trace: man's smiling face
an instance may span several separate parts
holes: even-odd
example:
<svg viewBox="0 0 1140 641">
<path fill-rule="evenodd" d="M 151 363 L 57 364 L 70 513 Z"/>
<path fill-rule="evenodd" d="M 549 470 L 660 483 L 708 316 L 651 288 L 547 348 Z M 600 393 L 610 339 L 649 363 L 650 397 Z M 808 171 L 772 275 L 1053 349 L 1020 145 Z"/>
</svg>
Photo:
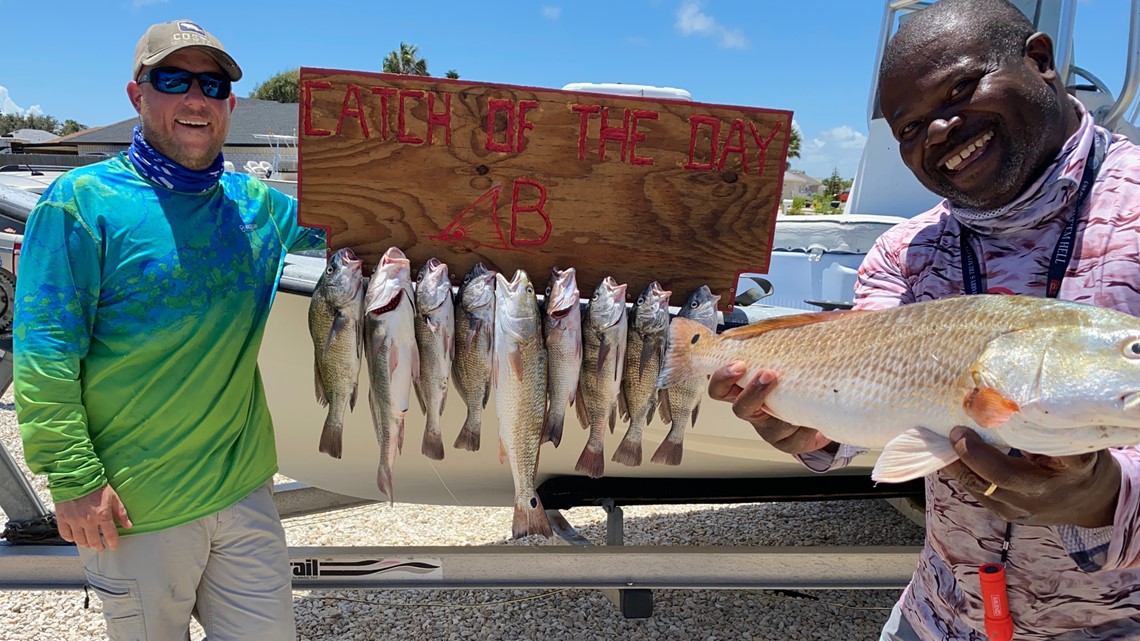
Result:
<svg viewBox="0 0 1140 641">
<path fill-rule="evenodd" d="M 928 189 L 961 205 L 978 209 L 994 209 L 1009 203 L 1030 185 L 1052 161 L 1067 138 L 1063 109 L 1069 108 L 1066 97 L 1058 95 L 1052 83 L 1057 73 L 1052 69 L 1051 43 L 1045 35 L 1031 38 L 1024 55 L 998 60 L 980 34 L 966 35 L 950 26 L 930 39 L 880 81 L 880 106 L 899 144 L 903 162 Z"/>
<path fill-rule="evenodd" d="M 192 82 L 190 90 L 183 94 L 165 94 L 158 91 L 149 83 L 136 83 L 137 78 L 129 83 L 127 89 L 132 102 L 140 116 L 144 139 L 159 151 L 176 162 L 190 169 L 201 170 L 209 167 L 221 151 L 227 134 L 231 113 L 236 104 L 234 95 L 222 100 L 210 98 L 203 95 L 197 81 Z M 175 67 L 196 73 L 210 71 L 222 73 L 220 66 L 211 56 L 196 48 L 185 48 L 176 51 L 154 66 L 159 67 Z"/>
</svg>

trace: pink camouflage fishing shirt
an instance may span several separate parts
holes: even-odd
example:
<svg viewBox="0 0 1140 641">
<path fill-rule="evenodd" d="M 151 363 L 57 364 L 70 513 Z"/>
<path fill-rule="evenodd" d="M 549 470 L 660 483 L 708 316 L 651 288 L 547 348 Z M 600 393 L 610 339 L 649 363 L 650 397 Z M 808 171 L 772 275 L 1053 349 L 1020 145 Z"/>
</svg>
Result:
<svg viewBox="0 0 1140 641">
<path fill-rule="evenodd" d="M 859 271 L 855 303 L 857 309 L 877 309 L 964 294 L 959 233 L 967 220 L 988 293 L 1045 296 L 1048 262 L 1074 205 L 1076 189 L 1092 146 L 1099 168 L 1093 188 L 1080 214 L 1075 252 L 1057 298 L 1106 307 L 1140 316 L 1140 147 L 1093 125 L 1090 117 L 1076 104 L 1083 117 L 1081 128 L 1066 144 L 1056 162 L 1037 183 L 997 217 L 979 221 L 978 213 L 954 209 L 946 202 L 884 233 L 866 258 Z M 1140 639 L 1140 448 L 1112 449 L 1123 474 L 1114 526 L 1095 529 L 1014 524 L 1006 570 L 1010 611 L 1016 627 L 1014 639 L 1063 641 Z M 986 641 L 978 575 L 979 565 L 999 561 L 1007 523 L 980 505 L 954 480 L 938 472 L 926 478 L 927 535 L 917 570 L 901 599 L 902 611 L 923 641 Z M 801 456 L 801 461 L 816 472 L 845 466 L 860 450 L 844 445 L 834 459 L 819 452 Z"/>
</svg>

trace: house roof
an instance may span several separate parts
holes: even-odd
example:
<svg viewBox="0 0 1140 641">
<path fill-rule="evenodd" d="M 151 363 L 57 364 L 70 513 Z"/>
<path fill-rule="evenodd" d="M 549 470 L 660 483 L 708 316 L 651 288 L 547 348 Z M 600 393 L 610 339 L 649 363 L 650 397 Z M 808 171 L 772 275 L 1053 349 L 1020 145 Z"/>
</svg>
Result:
<svg viewBox="0 0 1140 641">
<path fill-rule="evenodd" d="M 54 133 L 36 129 L 25 129 L 19 129 L 3 135 L 4 138 L 15 140 L 25 141 L 31 143 L 40 143 L 55 140 L 58 136 Z"/>
<path fill-rule="evenodd" d="M 266 141 L 255 138 L 255 134 L 265 134 L 269 133 L 292 135 L 296 133 L 298 118 L 298 105 L 239 97 L 231 119 L 230 127 L 225 143 L 228 147 L 245 145 L 266 146 Z M 67 141 L 72 144 L 110 144 L 129 145 L 132 141 L 133 128 L 140 123 L 136 116 L 104 127 L 84 131 L 76 134 Z"/>
<path fill-rule="evenodd" d="M 785 186 L 793 183 L 808 186 L 813 186 L 822 185 L 822 181 L 807 175 L 803 172 L 799 170 L 789 170 L 785 172 L 784 179 Z"/>
</svg>

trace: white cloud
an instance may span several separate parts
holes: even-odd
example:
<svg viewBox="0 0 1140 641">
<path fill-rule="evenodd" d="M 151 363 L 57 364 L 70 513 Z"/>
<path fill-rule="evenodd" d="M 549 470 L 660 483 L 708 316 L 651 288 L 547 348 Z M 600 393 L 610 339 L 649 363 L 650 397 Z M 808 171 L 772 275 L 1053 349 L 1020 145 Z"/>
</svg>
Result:
<svg viewBox="0 0 1140 641">
<path fill-rule="evenodd" d="M 542 6 L 542 13 L 543 17 L 549 20 L 556 20 L 560 18 L 561 12 L 561 8 L 554 6 Z"/>
<path fill-rule="evenodd" d="M 25 109 L 20 107 L 12 100 L 6 87 L 0 85 L 0 113 L 9 113 L 19 115 L 43 115 L 43 111 L 40 105 L 33 105 Z"/>
<path fill-rule="evenodd" d="M 739 29 L 730 29 L 719 23 L 712 17 L 702 11 L 702 2 L 698 0 L 685 0 L 677 12 L 676 28 L 685 36 L 695 35 L 716 38 L 721 48 L 727 48 L 744 49 L 748 47 L 748 40 Z"/>
<path fill-rule="evenodd" d="M 814 177 L 823 178 L 829 177 L 836 168 L 844 179 L 854 177 L 866 140 L 866 135 L 847 124 L 821 131 L 809 139 L 805 136 L 801 144 L 801 158 L 791 159 L 792 166 Z"/>
</svg>

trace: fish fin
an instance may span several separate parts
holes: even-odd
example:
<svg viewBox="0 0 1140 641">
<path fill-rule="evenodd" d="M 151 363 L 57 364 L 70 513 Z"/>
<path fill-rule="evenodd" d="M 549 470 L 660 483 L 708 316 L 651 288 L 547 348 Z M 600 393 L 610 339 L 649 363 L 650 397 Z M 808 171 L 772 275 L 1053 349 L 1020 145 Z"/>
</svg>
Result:
<svg viewBox="0 0 1140 641">
<path fill-rule="evenodd" d="M 439 404 L 438 411 L 438 416 L 442 417 L 445 409 L 446 403 L 449 387 L 445 385 L 442 391 Z"/>
<path fill-rule="evenodd" d="M 391 470 L 382 465 L 378 467 L 377 478 L 377 487 L 389 500 L 390 505 L 394 505 L 394 496 Z"/>
<path fill-rule="evenodd" d="M 589 447 L 589 442 L 580 455 L 574 470 L 586 473 L 590 478 L 599 478 L 603 476 L 604 470 L 604 458 L 602 450 L 594 450 Z"/>
<path fill-rule="evenodd" d="M 643 339 L 641 353 L 639 361 L 638 380 L 640 380 L 644 378 L 648 363 L 657 347 L 654 341 Z"/>
<path fill-rule="evenodd" d="M 618 411 L 620 416 L 623 421 L 630 419 L 630 413 L 628 407 L 628 403 L 624 392 L 619 392 L 617 402 Z"/>
<path fill-rule="evenodd" d="M 418 348 L 414 347 L 410 350 L 411 368 L 411 372 L 412 380 L 419 380 L 421 372 L 421 363 Z"/>
<path fill-rule="evenodd" d="M 603 334 L 600 341 L 597 362 L 595 368 L 595 379 L 600 383 L 602 379 L 602 375 L 609 353 L 613 350 L 605 335 Z"/>
<path fill-rule="evenodd" d="M 751 338 L 770 331 L 798 327 L 837 320 L 847 316 L 866 314 L 869 310 L 840 310 L 825 312 L 815 312 L 782 316 L 765 320 L 728 330 L 719 335 L 727 339 L 743 340 Z"/>
<path fill-rule="evenodd" d="M 967 414 L 976 421 L 979 426 L 992 429 L 1000 426 L 1005 423 L 1020 410 L 1019 406 L 1013 401 L 1005 397 L 998 391 L 990 387 L 973 388 L 967 395 L 964 401 L 963 406 Z"/>
<path fill-rule="evenodd" d="M 405 416 L 401 415 L 397 420 L 397 451 L 402 455 L 402 447 L 404 442 L 405 430 Z"/>
<path fill-rule="evenodd" d="M 659 415 L 664 425 L 669 425 L 673 422 L 672 413 L 667 390 L 661 389 L 658 392 L 658 401 L 657 406 Z"/>
<path fill-rule="evenodd" d="M 928 475 L 954 462 L 959 458 L 948 438 L 921 427 L 916 427 L 905 431 L 887 443 L 872 472 L 872 480 L 876 482 L 903 482 Z"/>
<path fill-rule="evenodd" d="M 354 383 L 352 391 L 350 396 L 350 400 L 349 405 L 350 411 L 354 411 L 358 393 L 359 382 L 358 381 Z"/>
<path fill-rule="evenodd" d="M 634 439 L 629 430 L 619 445 L 611 460 L 621 464 L 633 467 L 640 466 L 642 461 L 642 443 L 640 438 Z"/>
<path fill-rule="evenodd" d="M 398 350 L 389 348 L 388 352 L 389 354 L 388 362 L 389 368 L 389 381 L 391 378 L 399 364 L 399 357 Z"/>
<path fill-rule="evenodd" d="M 324 389 L 319 367 L 316 361 L 314 362 L 315 385 L 316 399 L 321 406 L 326 406 L 328 402 Z"/>
<path fill-rule="evenodd" d="M 333 425 L 330 421 L 331 416 L 327 417 L 323 425 L 319 443 L 319 452 L 328 454 L 336 459 L 342 458 L 342 441 L 343 425 Z"/>
<path fill-rule="evenodd" d="M 480 432 L 477 426 L 472 426 L 465 423 L 461 429 L 454 444 L 454 449 L 461 449 L 469 451 L 478 451 L 480 444 Z"/>
<path fill-rule="evenodd" d="M 546 442 L 551 442 L 557 448 L 560 444 L 563 432 L 565 416 L 565 400 L 561 402 L 561 407 L 554 407 L 555 399 L 551 399 L 551 404 L 545 415 L 543 434 L 540 444 Z"/>
<path fill-rule="evenodd" d="M 521 506 L 517 500 L 514 509 L 512 525 L 512 538 L 520 538 L 530 535 L 541 535 L 548 538 L 552 536 L 553 532 L 550 523 L 540 499 L 536 494 L 532 494 L 530 498 Z"/>
<path fill-rule="evenodd" d="M 498 441 L 499 449 L 499 461 L 500 465 L 506 463 L 508 459 L 508 453 L 504 442 L 501 435 L 500 436 Z"/>
<path fill-rule="evenodd" d="M 483 394 L 482 406 L 485 410 L 491 394 L 491 382 L 492 381 L 488 380 L 485 385 L 484 396 Z"/>
<path fill-rule="evenodd" d="M 428 409 L 426 404 L 421 382 L 417 379 L 413 379 L 412 386 L 417 400 L 422 412 L 426 416 L 428 412 Z"/>
<path fill-rule="evenodd" d="M 466 344 L 469 350 L 473 344 L 478 333 L 481 327 L 482 321 L 473 319 L 469 324 L 467 332 L 467 339 Z"/>
<path fill-rule="evenodd" d="M 444 327 L 444 339 L 447 350 L 448 358 L 449 362 L 454 362 L 455 351 L 456 349 L 456 344 L 454 326 Z"/>
<path fill-rule="evenodd" d="M 695 404 L 691 414 L 691 420 L 689 428 L 694 428 L 696 424 L 699 412 L 700 406 L 700 400 Z"/>
<path fill-rule="evenodd" d="M 675 317 L 669 326 L 669 343 L 657 383 L 657 388 L 671 388 L 702 373 L 695 370 L 690 350 L 694 344 L 704 341 L 716 340 L 715 332 L 701 323 L 682 317 Z"/>
<path fill-rule="evenodd" d="M 442 434 L 439 432 L 433 432 L 425 429 L 424 433 L 421 451 L 427 458 L 434 460 L 443 460 L 444 456 L 444 449 L 442 439 Z"/>
<path fill-rule="evenodd" d="M 651 459 L 653 463 L 663 464 L 673 466 L 680 465 L 683 454 L 683 441 L 673 441 L 666 438 L 657 449 Z"/>
<path fill-rule="evenodd" d="M 659 395 L 654 395 L 650 400 L 647 410 L 646 425 L 652 423 L 658 403 Z"/>
<path fill-rule="evenodd" d="M 328 353 L 336 337 L 348 322 L 346 318 L 339 310 L 335 311 L 332 325 L 324 343 L 322 353 L 322 358 L 327 358 Z"/>
<path fill-rule="evenodd" d="M 574 404 L 576 414 L 582 429 L 589 429 L 589 419 L 581 388 L 579 385 L 576 397 L 576 401 Z"/>
<path fill-rule="evenodd" d="M 608 423 L 610 432 L 611 434 L 614 433 L 616 425 L 618 412 L 618 404 L 619 403 L 615 402 L 611 404 Z"/>
<path fill-rule="evenodd" d="M 517 380 L 522 381 L 524 378 L 524 366 L 522 358 L 522 351 L 516 344 L 507 350 L 507 355 L 512 372 L 516 375 Z"/>
</svg>

